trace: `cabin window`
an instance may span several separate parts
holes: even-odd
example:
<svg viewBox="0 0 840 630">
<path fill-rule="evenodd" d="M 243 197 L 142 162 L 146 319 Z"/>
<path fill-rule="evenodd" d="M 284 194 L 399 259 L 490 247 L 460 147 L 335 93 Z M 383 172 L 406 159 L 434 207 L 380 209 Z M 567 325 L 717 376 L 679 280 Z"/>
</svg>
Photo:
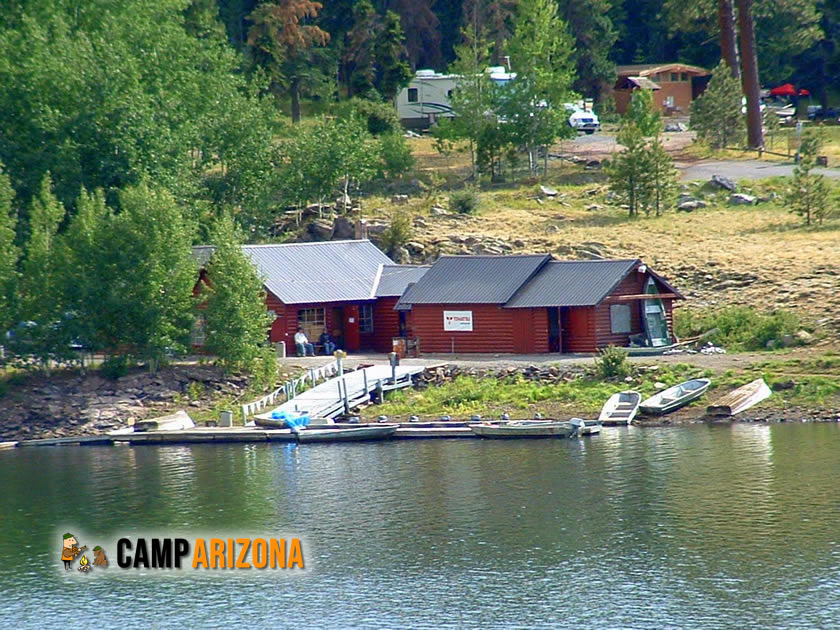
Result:
<svg viewBox="0 0 840 630">
<path fill-rule="evenodd" d="M 670 78 L 671 82 L 678 82 L 679 80 L 679 74 L 677 73 L 672 73 L 674 72 L 670 73 Z"/>
<path fill-rule="evenodd" d="M 675 100 L 673 95 L 669 95 L 664 101 L 664 103 L 665 107 L 670 108 L 674 108 L 675 104 Z"/>
<path fill-rule="evenodd" d="M 683 82 L 687 82 L 688 80 L 688 74 L 684 72 L 682 73 L 681 74 L 681 81 Z"/>
<path fill-rule="evenodd" d="M 360 305 L 360 333 L 371 333 L 374 331 L 373 320 L 373 306 L 368 304 Z"/>
<path fill-rule="evenodd" d="M 418 102 L 418 88 L 408 88 L 407 94 L 408 102 L 410 103 L 414 103 Z"/>
<path fill-rule="evenodd" d="M 453 94 L 453 90 L 451 89 L 447 91 L 447 96 L 450 100 L 452 98 Z"/>
<path fill-rule="evenodd" d="M 298 326 L 302 328 L 310 341 L 314 343 L 320 335 L 325 329 L 325 308 L 310 308 L 308 309 L 302 309 L 298 311 Z"/>
<path fill-rule="evenodd" d="M 611 332 L 613 334 L 629 334 L 631 331 L 631 310 L 629 305 L 625 304 L 616 304 L 610 306 Z"/>
</svg>

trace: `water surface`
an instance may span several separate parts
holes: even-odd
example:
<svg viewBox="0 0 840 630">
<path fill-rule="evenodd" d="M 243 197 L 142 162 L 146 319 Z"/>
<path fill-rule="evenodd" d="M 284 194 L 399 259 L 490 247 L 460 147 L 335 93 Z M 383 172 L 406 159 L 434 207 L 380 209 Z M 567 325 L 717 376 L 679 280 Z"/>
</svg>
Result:
<svg viewBox="0 0 840 630">
<path fill-rule="evenodd" d="M 558 627 L 616 628 L 835 627 L 840 623 L 838 524 L 840 505 L 840 426 L 785 424 L 646 429 L 618 428 L 589 439 L 503 442 L 471 440 L 398 441 L 378 444 L 318 445 L 268 444 L 17 449 L 0 455 L 0 618 L 21 627 L 216 627 L 236 623 L 260 627 L 425 628 Z M 54 548 L 66 526 L 100 538 L 142 532 L 243 532 L 305 539 L 308 570 L 302 575 L 231 572 L 210 578 L 191 572 L 162 578 L 154 572 L 108 570 L 108 574 L 66 577 Z"/>
</svg>

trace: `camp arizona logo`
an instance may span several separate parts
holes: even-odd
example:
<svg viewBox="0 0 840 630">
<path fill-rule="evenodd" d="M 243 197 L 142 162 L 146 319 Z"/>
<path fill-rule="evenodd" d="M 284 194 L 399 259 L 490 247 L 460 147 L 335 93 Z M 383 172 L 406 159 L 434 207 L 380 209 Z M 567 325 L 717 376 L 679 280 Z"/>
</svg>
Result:
<svg viewBox="0 0 840 630">
<path fill-rule="evenodd" d="M 109 556 L 117 561 L 111 567 L 127 570 L 136 569 L 148 569 L 169 571 L 190 570 L 224 571 L 231 570 L 305 570 L 304 548 L 299 538 L 249 537 L 168 537 L 141 536 L 118 538 L 113 545 L 106 547 Z M 61 559 L 66 569 L 70 568 L 73 561 L 86 547 L 79 547 L 75 536 L 65 534 Z M 94 569 L 107 569 L 110 563 L 98 561 L 105 558 L 105 549 L 96 545 L 97 561 L 90 563 L 84 555 L 80 560 L 78 571 L 86 574 Z"/>
</svg>

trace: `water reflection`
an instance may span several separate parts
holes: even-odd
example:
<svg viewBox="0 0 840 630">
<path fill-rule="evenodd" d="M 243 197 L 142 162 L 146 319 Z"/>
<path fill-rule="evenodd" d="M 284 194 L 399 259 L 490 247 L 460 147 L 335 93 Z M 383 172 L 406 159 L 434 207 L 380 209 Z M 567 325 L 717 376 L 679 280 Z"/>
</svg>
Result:
<svg viewBox="0 0 840 630">
<path fill-rule="evenodd" d="M 728 425 L 662 429 L 615 428 L 590 439 L 506 442 L 459 440 L 347 445 L 256 444 L 15 450 L 0 454 L 0 588 L 8 595 L 0 605 L 0 616 L 24 625 L 64 627 L 67 619 L 59 611 L 73 608 L 80 591 L 70 592 L 52 554 L 56 529 L 67 523 L 98 536 L 120 531 L 238 531 L 280 535 L 295 533 L 307 538 L 311 572 L 298 579 L 280 578 L 271 589 L 250 575 L 231 575 L 220 584 L 190 577 L 149 580 L 130 574 L 77 586 L 98 605 L 85 621 L 107 625 L 125 618 L 127 627 L 159 625 L 216 626 L 237 621 L 247 600 L 249 621 L 261 625 L 333 627 L 489 627 L 501 625 L 599 627 L 722 627 L 737 619 L 747 626 L 827 626 L 837 619 L 840 608 L 834 601 L 840 548 L 836 528 L 840 492 L 835 482 L 840 471 L 840 434 L 836 425 Z"/>
</svg>

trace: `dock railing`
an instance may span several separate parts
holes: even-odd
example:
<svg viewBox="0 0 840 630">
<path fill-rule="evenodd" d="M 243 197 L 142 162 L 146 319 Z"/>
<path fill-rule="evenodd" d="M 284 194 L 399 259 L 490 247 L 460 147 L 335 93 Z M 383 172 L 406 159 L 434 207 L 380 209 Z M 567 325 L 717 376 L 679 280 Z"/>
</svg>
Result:
<svg viewBox="0 0 840 630">
<path fill-rule="evenodd" d="M 306 385 L 308 381 L 311 388 L 321 381 L 328 380 L 343 371 L 339 361 L 333 361 L 329 363 L 316 368 L 311 368 L 302 373 L 299 377 L 285 382 L 272 392 L 257 400 L 241 406 L 243 422 L 247 422 L 248 417 L 256 414 L 266 408 L 276 406 L 281 396 L 287 401 L 293 399 Z"/>
</svg>

